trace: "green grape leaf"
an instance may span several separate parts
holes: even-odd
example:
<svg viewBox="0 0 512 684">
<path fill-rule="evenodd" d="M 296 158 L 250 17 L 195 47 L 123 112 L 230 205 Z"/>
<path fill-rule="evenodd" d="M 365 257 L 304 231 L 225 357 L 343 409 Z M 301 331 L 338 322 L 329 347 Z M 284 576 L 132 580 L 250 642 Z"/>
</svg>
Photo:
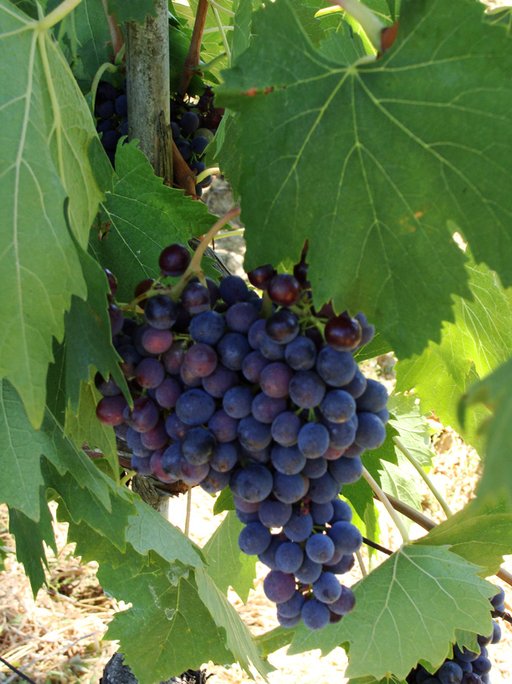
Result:
<svg viewBox="0 0 512 684">
<path fill-rule="evenodd" d="M 224 520 L 212 535 L 203 548 L 208 566 L 208 574 L 222 592 L 226 593 L 230 586 L 234 589 L 243 602 L 247 601 L 250 589 L 252 589 L 255 576 L 256 557 L 239 553 L 238 538 L 243 526 L 234 512 L 230 511 Z"/>
<path fill-rule="evenodd" d="M 214 515 L 218 515 L 220 513 L 224 511 L 231 511 L 235 509 L 233 495 L 230 488 L 227 487 L 221 491 L 216 499 L 213 507 L 213 511 Z"/>
<path fill-rule="evenodd" d="M 433 529 L 425 536 L 419 539 L 416 544 L 424 546 L 431 545 L 450 545 L 450 550 L 482 568 L 481 574 L 485 577 L 496 573 L 503 561 L 503 556 L 512 553 L 512 513 L 490 513 L 479 510 L 481 503 L 477 500 L 473 500 L 467 507 Z"/>
<path fill-rule="evenodd" d="M 89 85 L 102 64 L 113 60 L 113 52 L 111 42 L 111 37 L 106 19 L 102 0 L 83 0 L 67 18 L 72 24 L 72 30 L 74 34 L 72 40 L 76 41 L 76 60 L 72 65 L 75 76 Z"/>
<path fill-rule="evenodd" d="M 510 445 L 512 438 L 512 394 L 510 390 L 512 383 L 512 358 L 500 366 L 491 374 L 479 382 L 471 386 L 462 400 L 459 409 L 462 423 L 469 407 L 482 403 L 493 412 L 492 418 L 486 420 L 483 425 L 485 440 L 485 457 L 483 474 L 477 488 L 477 497 L 483 505 L 500 501 L 506 502 L 507 509 L 512 511 L 512 470 L 510 466 Z"/>
<path fill-rule="evenodd" d="M 256 647 L 253 642 L 249 631 L 225 596 L 220 590 L 204 569 L 198 569 L 195 574 L 199 596 L 209 610 L 217 625 L 225 629 L 226 633 L 226 644 L 230 651 L 245 670 L 250 674 L 251 664 L 264 678 L 273 668 L 263 661 Z"/>
<path fill-rule="evenodd" d="M 138 282 L 146 278 L 159 277 L 158 260 L 161 250 L 172 242 L 186 242 L 191 236 L 204 234 L 215 223 L 215 217 L 209 214 L 204 204 L 185 196 L 182 191 L 165 186 L 161 178 L 155 175 L 147 159 L 134 143 L 119 146 L 116 157 L 116 178 L 112 192 L 107 194 L 104 210 L 109 224 L 108 234 L 100 240 L 96 237 L 91 238 L 91 248 L 103 266 L 114 272 L 119 281 L 117 297 L 121 300 L 130 301 L 133 297 L 133 291 Z"/>
<path fill-rule="evenodd" d="M 63 314 L 69 307 L 72 294 L 84 298 L 86 291 L 76 247 L 70 234 L 67 221 L 76 240 L 83 246 L 87 244 L 90 227 L 102 196 L 95 174 L 102 171 L 93 169 L 89 157 L 91 144 L 101 148 L 90 112 L 62 54 L 49 33 L 38 30 L 38 24 L 16 9 L 6 0 L 1 0 L 0 56 L 2 88 L 0 100 L 0 146 L 2 150 L 0 200 L 0 219 L 3 229 L 0 239 L 0 268 L 3 278 L 3 294 L 0 312 L 1 320 L 9 321 L 0 334 L 0 374 L 10 380 L 22 397 L 32 424 L 39 427 L 44 413 L 45 381 L 48 364 L 52 359 L 52 338 L 63 339 Z M 109 163 L 103 152 L 95 154 L 98 162 Z"/>
<path fill-rule="evenodd" d="M 512 288 L 504 289 L 495 273 L 483 265 L 477 266 L 472 262 L 468 267 L 470 289 L 473 299 L 469 301 L 456 297 L 454 307 L 455 319 L 454 323 L 444 323 L 439 344 L 431 342 L 423 353 L 397 363 L 397 390 L 403 391 L 413 389 L 421 399 L 423 408 L 436 414 L 443 423 L 458 429 L 457 406 L 460 396 L 466 392 L 470 384 L 484 377 L 508 358 L 512 344 Z M 463 434 L 468 441 L 478 444 L 478 426 L 489 413 L 483 406 L 468 413 Z"/>
<path fill-rule="evenodd" d="M 293 653 L 319 648 L 325 653 L 344 643 L 349 644 L 349 663 L 346 673 L 349 677 L 374 677 L 378 680 L 391 674 L 403 679 L 420 660 L 426 660 L 437 668 L 449 654 L 457 629 L 480 633 L 489 633 L 491 620 L 488 598 L 495 592 L 494 586 L 478 577 L 479 568 L 443 547 L 404 546 L 355 586 L 356 606 L 340 623 L 328 626 L 318 635 L 303 627 L 297 628 L 288 653 Z"/>
<path fill-rule="evenodd" d="M 47 568 L 47 558 L 44 543 L 58 553 L 52 523 L 52 517 L 47 504 L 43 488 L 40 488 L 40 518 L 37 523 L 15 508 L 9 508 L 9 530 L 16 540 L 16 559 L 23 564 L 25 572 L 29 579 L 34 597 L 45 582 L 45 568 Z"/>
<path fill-rule="evenodd" d="M 211 660 L 218 663 L 233 662 L 233 655 L 224 647 L 225 637 L 222 629 L 217 627 L 209 611 L 198 594 L 198 590 L 193 575 L 183 575 L 176 585 L 167 578 L 168 568 L 164 561 L 152 559 L 144 569 L 135 575 L 130 572 L 130 567 L 121 566 L 114 571 L 109 570 L 108 565 L 102 565 L 98 575 L 103 586 L 133 604 L 130 610 L 116 614 L 107 631 L 107 639 L 118 639 L 126 661 L 141 684 L 152 684 L 190 669 L 199 668 L 203 662 Z M 141 625 L 144 625 L 144 639 L 141 639 Z"/>
<path fill-rule="evenodd" d="M 73 296 L 71 310 L 66 315 L 65 321 L 66 331 L 65 343 L 66 347 L 66 375 L 65 380 L 66 392 L 72 410 L 76 411 L 80 396 L 81 383 L 88 380 L 93 368 L 107 378 L 111 375 L 117 384 L 129 399 L 129 391 L 123 374 L 119 365 L 120 358 L 112 346 L 111 326 L 107 309 L 107 294 L 109 290 L 106 277 L 100 266 L 91 256 L 83 252 L 80 255 L 88 292 L 86 301 Z"/>
<path fill-rule="evenodd" d="M 219 103 L 239 112 L 229 127 L 234 139 L 220 153 L 220 160 L 242 200 L 242 214 L 248 246 L 247 267 L 299 256 L 305 239 L 309 239 L 309 274 L 316 304 L 332 299 L 337 309 L 364 310 L 401 357 L 422 351 L 429 339 L 438 340 L 442 320 L 453 320 L 451 295 L 470 296 L 465 268 L 466 257 L 451 237 L 455 229 L 463 234 L 477 260 L 498 271 L 506 286 L 512 282 L 512 238 L 508 225 L 512 209 L 512 150 L 508 114 L 512 105 L 510 38 L 503 31 L 482 21 L 482 8 L 472 0 L 447 5 L 443 0 L 407 0 L 402 3 L 399 32 L 394 46 L 379 60 L 349 65 L 329 60 L 310 43 L 290 0 L 269 3 L 253 16 L 254 39 L 225 74 L 225 82 L 218 92 Z M 439 40 L 439 26 L 450 26 L 449 40 Z M 269 164 L 267 150 L 277 150 Z"/>
<path fill-rule="evenodd" d="M 40 461 L 41 455 L 45 455 L 62 475 L 69 471 L 75 479 L 75 485 L 89 490 L 89 505 L 93 506 L 92 495 L 95 504 L 99 504 L 107 510 L 111 511 L 110 490 L 110 480 L 98 471 L 84 453 L 77 449 L 63 432 L 62 427 L 48 409 L 43 424 L 39 431 L 34 430 L 29 422 L 18 393 L 4 380 L 0 385 L 0 465 L 3 476 L 0 480 L 0 500 L 17 509 L 36 522 L 40 515 L 40 488 L 43 483 Z"/>
<path fill-rule="evenodd" d="M 119 23 L 129 22 L 131 21 L 141 23 L 149 16 L 155 16 L 155 0 L 137 0 L 137 2 L 126 2 L 126 0 L 108 0 L 108 9 L 110 13 L 114 15 Z"/>
<path fill-rule="evenodd" d="M 181 531 L 176 528 L 153 509 L 135 497 L 135 515 L 130 520 L 126 535 L 127 540 L 139 554 L 146 554 L 150 551 L 156 551 L 162 558 L 171 563 L 177 560 L 184 564 L 197 568 L 201 566 L 203 562 L 201 552 Z"/>
<path fill-rule="evenodd" d="M 419 488 L 421 481 L 417 472 L 403 456 L 399 455 L 397 465 L 385 461 L 381 461 L 380 483 L 385 492 L 390 494 L 417 510 L 422 510 L 422 498 Z"/>
</svg>

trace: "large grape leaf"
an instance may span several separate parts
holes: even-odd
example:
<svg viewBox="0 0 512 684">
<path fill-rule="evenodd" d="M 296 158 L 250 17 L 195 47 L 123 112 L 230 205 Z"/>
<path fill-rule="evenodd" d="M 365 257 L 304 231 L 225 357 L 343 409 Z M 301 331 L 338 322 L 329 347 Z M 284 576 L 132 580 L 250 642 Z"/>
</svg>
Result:
<svg viewBox="0 0 512 684">
<path fill-rule="evenodd" d="M 491 374 L 471 387 L 461 402 L 460 410 L 462 423 L 467 412 L 467 407 L 482 403 L 493 412 L 492 418 L 488 418 L 482 426 L 485 439 L 485 454 L 483 475 L 477 488 L 478 500 L 483 507 L 501 502 L 512 511 L 512 470 L 510 466 L 510 446 L 512 438 L 512 358 L 500 366 Z"/>
<path fill-rule="evenodd" d="M 328 626 L 319 634 L 311 632 L 302 627 L 297 629 L 289 651 L 293 653 L 319 648 L 325 653 L 343 643 L 349 644 L 349 663 L 346 673 L 349 677 L 374 677 L 378 680 L 390 674 L 403 679 L 420 659 L 427 661 L 437 668 L 450 653 L 450 643 L 454 643 L 457 630 L 486 634 L 490 633 L 491 625 L 489 599 L 495 592 L 494 586 L 478 577 L 479 569 L 444 547 L 407 546 L 402 548 L 355 586 L 356 607 L 337 624 Z"/>
<path fill-rule="evenodd" d="M 88 489 L 90 506 L 99 505 L 110 511 L 111 507 L 110 495 L 111 481 L 97 469 L 87 457 L 73 445 L 51 412 L 47 410 L 41 430 L 34 430 L 28 420 L 19 396 L 7 381 L 0 383 L 0 467 L 2 474 L 0 481 L 0 500 L 19 510 L 31 519 L 38 522 L 40 513 L 40 488 L 43 483 L 40 460 L 41 455 L 45 455 L 61 475 L 69 471 L 75 480 L 75 486 Z"/>
<path fill-rule="evenodd" d="M 79 81 L 84 81 L 88 87 L 101 65 L 112 60 L 113 56 L 110 33 L 102 0 L 82 0 L 72 13 L 66 17 L 64 24 L 65 38 L 69 45 L 71 50 L 73 72 Z M 59 30 L 59 37 L 64 31 Z"/>
<path fill-rule="evenodd" d="M 443 324 L 440 343 L 430 342 L 424 352 L 399 362 L 397 366 L 397 389 L 403 391 L 414 388 L 425 410 L 433 411 L 445 425 L 460 429 L 457 414 L 458 401 L 472 383 L 484 377 L 507 359 L 512 348 L 512 288 L 504 289 L 495 273 L 483 265 L 477 266 L 472 262 L 468 267 L 470 288 L 472 295 L 471 301 L 456 297 L 454 306 L 455 322 Z M 481 405 L 477 410 L 469 411 L 465 421 L 464 436 L 470 443 L 478 444 L 478 427 L 489 412 Z"/>
<path fill-rule="evenodd" d="M 208 608 L 217 625 L 225 629 L 227 646 L 236 659 L 250 675 L 251 665 L 263 676 L 269 673 L 273 668 L 263 661 L 252 639 L 249 631 L 223 593 L 204 569 L 197 569 L 195 575 L 198 591 L 201 599 Z"/>
<path fill-rule="evenodd" d="M 29 579 L 34 597 L 45 581 L 45 570 L 47 563 L 45 544 L 57 554 L 57 550 L 52 523 L 52 517 L 47 504 L 44 488 L 40 488 L 40 519 L 36 522 L 25 515 L 20 511 L 14 508 L 9 508 L 9 530 L 16 540 L 16 559 L 23 564 L 25 572 Z"/>
<path fill-rule="evenodd" d="M 119 146 L 116 156 L 116 177 L 112 193 L 107 193 L 104 209 L 109 224 L 108 233 L 101 240 L 96 237 L 91 238 L 91 248 L 103 265 L 113 271 L 119 280 L 118 299 L 132 300 L 134 286 L 143 279 L 158 276 L 158 260 L 161 250 L 171 242 L 186 242 L 191 236 L 204 234 L 215 221 L 202 202 L 197 202 L 184 195 L 182 191 L 165 186 L 161 178 L 155 175 L 147 159 L 134 143 Z"/>
<path fill-rule="evenodd" d="M 255 37 L 225 76 L 225 84 L 219 91 L 219 102 L 239 112 L 232 126 L 234 139 L 219 157 L 242 199 L 242 217 L 247 229 L 248 267 L 299 255 L 305 239 L 309 239 L 310 274 L 316 303 L 333 298 L 337 308 L 364 309 L 401 357 L 420 351 L 430 339 L 439 339 L 441 321 L 452 319 L 451 295 L 469 296 L 464 255 L 452 239 L 454 229 L 463 233 L 476 259 L 497 270 L 506 285 L 512 283 L 511 180 L 512 155 L 508 113 L 512 107 L 511 42 L 505 32 L 482 21 L 482 9 L 472 0 L 446 4 L 443 0 L 406 0 L 402 5 L 398 39 L 381 60 L 350 65 L 329 60 L 312 46 L 296 15 L 292 0 L 281 0 L 267 5 L 253 17 Z M 276 151 L 269 162 L 268 149 Z"/>
<path fill-rule="evenodd" d="M 486 576 L 496 573 L 503 561 L 503 556 L 512 553 L 512 513 L 493 513 L 482 511 L 479 500 L 474 500 L 467 507 L 436 527 L 415 543 L 419 545 L 450 545 L 450 550 L 482 568 L 481 575 Z"/>
<path fill-rule="evenodd" d="M 89 157 L 90 144 L 100 146 L 90 112 L 62 54 L 50 35 L 6 0 L 0 0 L 0 79 L 2 83 L 0 98 L 0 174 L 2 181 L 0 188 L 0 270 L 2 274 L 3 297 L 0 306 L 0 318 L 4 322 L 0 335 L 0 375 L 9 378 L 23 398 L 31 422 L 38 426 L 43 418 L 47 366 L 52 358 L 52 336 L 61 339 L 64 331 L 63 317 L 73 294 L 84 298 L 86 290 L 75 245 L 68 229 L 68 223 L 75 238 L 83 247 L 87 244 L 89 230 L 102 195 L 95 176 L 108 161 L 102 152 L 94 151 L 99 168 L 93 170 Z"/>
<path fill-rule="evenodd" d="M 225 594 L 230 586 L 234 589 L 242 601 L 246 602 L 250 591 L 253 587 L 255 576 L 255 570 L 256 558 L 241 553 L 238 544 L 238 538 L 243 526 L 234 512 L 230 510 L 224 520 L 215 531 L 203 548 L 208 567 L 208 575 Z"/>
</svg>

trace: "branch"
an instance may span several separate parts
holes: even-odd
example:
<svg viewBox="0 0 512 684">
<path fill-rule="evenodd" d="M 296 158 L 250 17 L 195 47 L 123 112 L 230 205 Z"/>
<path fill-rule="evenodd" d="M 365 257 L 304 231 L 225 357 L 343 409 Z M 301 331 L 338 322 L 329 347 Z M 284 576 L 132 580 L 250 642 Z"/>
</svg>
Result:
<svg viewBox="0 0 512 684">
<path fill-rule="evenodd" d="M 208 6 L 208 0 L 199 0 L 195 20 L 191 41 L 188 53 L 185 61 L 179 88 L 179 93 L 182 98 L 187 91 L 192 77 L 196 71 L 200 60 L 201 43 L 207 16 Z"/>
<path fill-rule="evenodd" d="M 436 527 L 436 523 L 422 513 L 418 511 L 387 493 L 386 495 L 389 501 L 395 510 L 402 514 L 428 531 Z M 511 586 L 512 586 L 512 573 L 501 567 L 495 575 Z"/>
<path fill-rule="evenodd" d="M 366 468 L 363 468 L 363 476 L 373 491 L 376 498 L 381 501 L 400 533 L 404 542 L 405 543 L 409 542 L 409 535 L 402 521 L 396 513 L 387 494 L 385 494 L 376 481 L 368 471 Z"/>
</svg>

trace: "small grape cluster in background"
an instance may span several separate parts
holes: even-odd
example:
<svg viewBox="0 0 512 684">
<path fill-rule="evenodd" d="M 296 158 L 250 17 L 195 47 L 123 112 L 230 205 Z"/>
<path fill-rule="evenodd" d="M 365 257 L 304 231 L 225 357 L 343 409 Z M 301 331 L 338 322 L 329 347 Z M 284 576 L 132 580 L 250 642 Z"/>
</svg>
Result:
<svg viewBox="0 0 512 684">
<path fill-rule="evenodd" d="M 110 309 L 115 347 L 123 360 L 122 365 L 134 402 L 131 410 L 114 382 L 98 377 L 97 386 L 103 396 L 96 409 L 99 419 L 114 427 L 132 453 L 132 469 L 166 483 L 184 482 L 188 486 L 201 485 L 209 494 L 231 487 L 238 517 L 245 525 L 238 540 L 242 552 L 256 556 L 271 569 L 264 582 L 265 595 L 276 604 L 279 623 L 289 628 L 302 620 L 310 629 L 319 629 L 353 609 L 354 597 L 350 589 L 341 585 L 338 576 L 350 570 L 362 542 L 360 531 L 351 523 L 351 508 L 338 497 L 343 485 L 357 481 L 363 472 L 362 453 L 380 446 L 385 438 L 387 390 L 379 382 L 365 378 L 352 355 L 373 337 L 373 328 L 363 315 L 335 314 L 330 304 L 317 312 L 313 306 L 304 253 L 293 274 L 282 274 L 267 264 L 247 274 L 261 295 L 238 276 L 223 277 L 218 286 L 211 280 L 195 278 L 188 249 L 175 243 L 162 251 L 159 262 L 162 278 L 159 282 L 143 281 L 134 292 L 144 316 L 127 317 L 111 302 Z M 167 278 L 186 274 L 171 288 Z M 115 296 L 115 281 L 110 277 L 111 294 Z"/>
<path fill-rule="evenodd" d="M 434 674 L 429 674 L 421 665 L 414 669 L 407 677 L 408 684 L 491 684 L 490 673 L 492 664 L 488 656 L 487 646 L 498 643 L 501 638 L 501 629 L 498 623 L 493 619 L 493 632 L 488 636 L 478 635 L 477 640 L 480 648 L 476 653 L 466 648 L 460 648 L 455 644 L 453 651 L 453 657 L 446 660 Z M 505 613 L 505 593 L 500 587 L 498 592 L 491 600 L 492 607 L 496 614 Z"/>
<path fill-rule="evenodd" d="M 211 142 L 220 123 L 224 110 L 214 107 L 214 95 L 212 89 L 207 86 L 202 95 L 196 100 L 175 99 L 171 101 L 171 125 L 173 139 L 184 160 L 197 176 L 205 169 L 204 156 L 207 145 Z M 102 80 L 98 85 L 95 101 L 96 128 L 100 135 L 103 146 L 112 164 L 114 165 L 116 148 L 120 138 L 128 134 L 128 113 L 126 87 L 117 88 L 108 82 Z M 211 184 L 211 175 L 196 185 L 196 194 L 200 196 L 203 189 Z"/>
</svg>

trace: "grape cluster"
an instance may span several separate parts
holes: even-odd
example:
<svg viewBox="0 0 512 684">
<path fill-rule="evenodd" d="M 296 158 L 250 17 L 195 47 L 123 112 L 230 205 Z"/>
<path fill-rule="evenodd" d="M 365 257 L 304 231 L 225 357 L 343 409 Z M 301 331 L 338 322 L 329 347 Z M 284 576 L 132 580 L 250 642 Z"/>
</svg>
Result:
<svg viewBox="0 0 512 684">
<path fill-rule="evenodd" d="M 313 630 L 339 619 L 354 607 L 354 595 L 337 578 L 351 568 L 363 538 L 351 521 L 351 508 L 338 497 L 343 485 L 357 481 L 363 472 L 362 453 L 380 446 L 385 438 L 387 392 L 383 385 L 363 375 L 352 354 L 371 339 L 374 330 L 363 315 L 335 314 L 330 305 L 314 311 L 304 255 L 292 274 L 279 274 L 268 264 L 248 273 L 250 282 L 262 292 L 261 296 L 236 275 L 223 278 L 218 286 L 207 279 L 202 283 L 189 272 L 189 253 L 183 245 L 171 245 L 162 251 L 159 263 L 163 278 L 158 283 L 144 281 L 135 289 L 144 313 L 144 321 L 125 317 L 111 302 L 110 311 L 115 343 L 135 403 L 130 409 L 114 382 L 98 377 L 97 386 L 103 396 L 97 407 L 98 419 L 113 426 L 132 452 L 132 468 L 167 483 L 181 481 L 189 486 L 200 485 L 210 494 L 230 486 L 238 517 L 245 524 L 238 542 L 243 553 L 255 555 L 271 569 L 264 582 L 265 595 L 276 604 L 279 624 L 291 627 L 300 621 Z M 164 280 L 185 273 L 174 287 L 165 287 Z"/>
<path fill-rule="evenodd" d="M 128 112 L 127 103 L 127 98 L 125 88 L 120 89 L 105 81 L 101 81 L 98 85 L 95 101 L 96 128 L 101 137 L 102 144 L 113 166 L 114 165 L 115 153 L 118 141 L 123 136 L 128 134 L 128 121 L 127 116 Z"/>
<path fill-rule="evenodd" d="M 198 175 L 207 168 L 203 160 L 206 147 L 211 142 L 220 123 L 224 109 L 215 108 L 213 90 L 208 86 L 197 102 L 174 99 L 171 103 L 171 125 L 173 138 L 184 160 L 195 174 Z M 95 103 L 96 128 L 101 137 L 102 144 L 113 165 L 118 141 L 123 136 L 128 134 L 128 114 L 126 88 L 120 89 L 105 81 L 101 81 L 97 88 Z M 208 176 L 196 186 L 196 194 L 200 196 L 203 188 L 210 186 L 212 178 Z"/>
<path fill-rule="evenodd" d="M 198 175 L 205 170 L 206 166 L 203 160 L 206 147 L 212 140 L 222 118 L 224 110 L 214 107 L 214 96 L 211 87 L 206 87 L 204 92 L 196 103 L 179 100 L 172 100 L 171 105 L 171 123 L 173 139 L 183 158 L 193 172 Z M 200 196 L 203 188 L 208 187 L 211 183 L 211 176 L 209 176 L 196 185 L 196 194 Z"/>
<path fill-rule="evenodd" d="M 488 656 L 487 646 L 498 643 L 501 638 L 501 630 L 499 624 L 493 619 L 493 630 L 491 635 L 485 637 L 480 634 L 477 639 L 480 648 L 477 653 L 466 648 L 455 645 L 453 651 L 453 657 L 445 661 L 442 665 L 434 674 L 429 674 L 421 665 L 414 669 L 407 677 L 408 684 L 490 684 L 490 672 L 492 664 Z M 505 593 L 500 587 L 498 592 L 491 600 L 492 607 L 497 614 L 505 612 Z"/>
</svg>

